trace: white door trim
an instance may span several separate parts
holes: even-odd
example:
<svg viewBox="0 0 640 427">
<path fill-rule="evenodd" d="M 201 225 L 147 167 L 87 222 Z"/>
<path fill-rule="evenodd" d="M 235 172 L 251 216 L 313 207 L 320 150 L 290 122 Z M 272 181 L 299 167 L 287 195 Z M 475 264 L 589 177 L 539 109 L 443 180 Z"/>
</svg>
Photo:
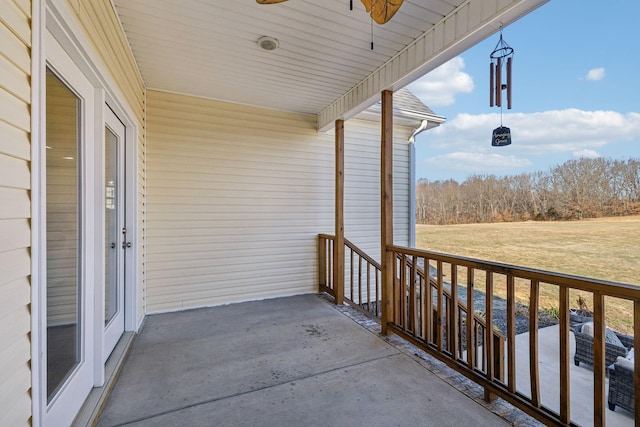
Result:
<svg viewBox="0 0 640 427">
<path fill-rule="evenodd" d="M 135 111 L 127 102 L 114 77 L 110 75 L 95 47 L 79 23 L 70 3 L 64 0 L 32 0 L 32 49 L 31 62 L 32 80 L 31 142 L 32 164 L 32 240 L 31 244 L 32 276 L 31 322 L 32 326 L 32 425 L 41 426 L 47 424 L 46 343 L 46 292 L 46 207 L 45 192 L 46 188 L 45 157 L 46 134 L 45 97 L 46 58 L 49 53 L 45 41 L 47 33 L 51 33 L 71 60 L 94 87 L 93 119 L 92 130 L 99 134 L 104 133 L 104 119 L 103 112 L 106 103 L 125 124 L 128 143 L 126 172 L 130 178 L 127 184 L 127 219 L 133 240 L 133 246 L 126 260 L 127 282 L 125 309 L 125 331 L 137 331 L 143 319 L 139 309 L 138 294 L 139 245 L 143 242 L 137 242 L 138 230 L 138 154 L 139 128 Z M 95 356 L 102 340 L 93 339 L 95 345 L 92 351 L 93 366 L 93 386 L 101 386 L 104 380 L 104 363 Z M 95 214 L 89 220 L 94 225 L 90 228 L 95 232 L 92 238 L 94 242 L 99 238 L 97 218 Z M 103 263 L 97 257 L 91 265 L 98 267 Z M 104 277 L 103 267 L 92 279 Z M 94 206 L 99 202 L 95 199 L 82 201 Z M 96 303 L 94 294 L 92 303 Z M 97 328 L 93 325 L 93 334 Z"/>
</svg>

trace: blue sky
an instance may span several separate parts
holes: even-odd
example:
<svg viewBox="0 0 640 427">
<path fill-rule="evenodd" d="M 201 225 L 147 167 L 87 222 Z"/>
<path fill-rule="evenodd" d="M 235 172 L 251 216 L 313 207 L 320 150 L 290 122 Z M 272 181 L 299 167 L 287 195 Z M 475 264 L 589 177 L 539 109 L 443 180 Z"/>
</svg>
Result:
<svg viewBox="0 0 640 427">
<path fill-rule="evenodd" d="M 640 0 L 552 0 L 503 30 L 503 38 L 515 51 L 513 62 L 513 108 L 508 111 L 504 106 L 502 123 L 512 130 L 512 146 L 491 147 L 491 131 L 500 125 L 500 108 L 489 108 L 489 55 L 498 42 L 499 34 L 495 34 L 412 84 L 408 87 L 437 114 L 447 117 L 447 121 L 438 128 L 420 134 L 416 139 L 416 177 L 432 180 L 455 179 L 462 183 L 471 174 L 513 175 L 541 170 L 548 171 L 550 167 L 581 157 L 601 157 L 623 159 L 640 156 Z"/>
</svg>

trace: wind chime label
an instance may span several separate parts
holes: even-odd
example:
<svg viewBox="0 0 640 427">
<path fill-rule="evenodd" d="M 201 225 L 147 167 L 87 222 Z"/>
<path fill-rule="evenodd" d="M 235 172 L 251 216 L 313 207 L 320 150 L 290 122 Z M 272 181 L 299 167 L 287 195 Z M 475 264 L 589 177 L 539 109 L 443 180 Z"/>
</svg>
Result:
<svg viewBox="0 0 640 427">
<path fill-rule="evenodd" d="M 505 146 L 511 144 L 511 135 L 510 128 L 501 126 L 493 130 L 492 141 L 492 146 Z"/>
</svg>

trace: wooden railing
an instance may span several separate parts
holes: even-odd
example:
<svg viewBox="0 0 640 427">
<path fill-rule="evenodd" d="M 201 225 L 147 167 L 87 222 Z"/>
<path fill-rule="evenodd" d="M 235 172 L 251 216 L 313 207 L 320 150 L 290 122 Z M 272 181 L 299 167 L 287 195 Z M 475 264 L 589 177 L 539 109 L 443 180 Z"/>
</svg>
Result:
<svg viewBox="0 0 640 427">
<path fill-rule="evenodd" d="M 505 335 L 495 327 L 487 328 L 487 321 L 481 311 L 476 310 L 473 304 L 469 308 L 458 295 L 458 287 L 444 281 L 444 275 L 440 263 L 436 269 L 429 265 L 429 286 L 425 286 L 425 259 L 404 254 L 396 254 L 396 279 L 394 283 L 394 326 L 437 347 L 439 351 L 449 355 L 466 356 L 469 365 L 484 372 L 488 371 L 487 360 L 493 360 L 492 369 L 498 379 L 504 379 L 504 351 Z M 489 332 L 495 350 L 491 359 L 486 353 L 480 353 L 488 347 L 483 345 Z M 432 312 L 431 319 L 422 314 Z M 473 287 L 471 287 L 471 301 L 473 301 Z M 456 324 L 455 328 L 447 327 Z M 406 295 L 404 299 L 399 295 Z M 465 297 L 469 297 L 468 291 Z"/>
<path fill-rule="evenodd" d="M 381 301 L 381 265 L 351 242 L 345 238 L 345 284 L 344 301 L 375 320 L 379 321 L 381 310 L 379 302 Z M 329 235 L 321 234 L 318 241 L 319 247 L 319 292 L 325 292 L 335 297 L 335 292 L 333 278 L 333 259 L 334 237 Z"/>
<path fill-rule="evenodd" d="M 469 330 L 464 336 L 464 331 L 468 331 L 463 326 L 467 324 L 468 308 L 444 286 L 443 282 L 430 275 L 428 283 L 432 286 L 426 286 L 425 273 L 421 265 L 417 265 L 417 258 L 411 259 L 405 255 L 398 255 L 397 260 L 400 265 L 404 265 L 405 269 L 398 267 L 395 282 L 395 291 L 404 294 L 407 300 L 412 299 L 416 304 L 399 304 L 400 298 L 393 298 L 397 305 L 395 323 L 397 327 L 421 337 L 429 336 L 449 353 L 455 348 L 460 355 L 470 349 L 468 353 L 474 367 L 486 371 L 488 360 L 493 360 L 492 369 L 501 380 L 504 376 L 504 335 L 498 330 L 490 328 L 494 346 L 497 350 L 491 359 L 481 353 L 487 331 L 485 318 L 472 310 L 473 315 Z M 345 238 L 345 284 L 344 301 L 353 307 L 379 322 L 381 315 L 381 265 L 351 242 Z M 333 261 L 334 237 L 329 235 L 319 235 L 319 290 L 335 297 L 335 288 L 333 274 Z M 448 328 L 449 335 L 441 334 L 439 329 L 430 326 L 442 319 L 442 312 L 452 314 L 457 311 L 458 328 Z M 427 298 L 432 301 L 432 320 L 423 319 L 421 307 L 425 306 Z M 457 300 L 454 310 L 450 309 Z M 410 277 L 414 277 L 415 281 L 411 283 Z M 441 305 L 436 304 L 438 300 L 442 301 Z"/>
<path fill-rule="evenodd" d="M 606 416 L 605 369 L 605 296 L 632 301 L 635 315 L 633 321 L 634 331 L 640 330 L 640 288 L 632 285 L 596 280 L 396 246 L 390 246 L 386 249 L 394 254 L 396 274 L 400 275 L 400 281 L 393 284 L 393 320 L 390 329 L 481 385 L 493 395 L 501 397 L 545 423 L 560 425 L 572 425 L 570 413 L 570 291 L 575 290 L 593 295 L 594 347 L 593 384 L 593 423 L 597 426 L 604 425 Z M 558 393 L 559 411 L 544 405 L 541 398 L 538 328 L 541 289 L 554 291 L 557 296 L 557 311 L 559 326 L 559 339 L 557 343 L 559 351 Z M 462 344 L 466 341 L 466 349 L 477 348 L 474 339 L 486 338 L 486 331 L 474 332 L 474 323 L 466 322 L 467 313 L 477 313 L 477 295 L 484 295 L 483 313 L 487 325 L 494 325 L 494 306 L 497 292 L 501 294 L 506 306 L 504 322 L 506 326 L 505 342 L 484 339 L 480 354 L 463 350 Z M 516 380 L 516 287 L 527 294 L 528 312 L 528 374 L 525 390 L 519 389 Z M 417 270 L 419 265 L 435 269 L 436 286 L 426 286 L 427 295 L 421 295 L 424 278 Z M 485 360 L 495 360 L 495 353 L 506 351 L 506 372 L 503 376 L 495 364 L 478 363 L 478 356 Z M 450 310 L 447 299 L 458 300 L 461 288 L 466 295 L 466 303 L 459 303 L 457 310 Z M 639 408 L 640 375 L 635 375 L 635 407 Z M 445 291 L 444 274 L 449 275 L 450 298 Z M 640 337 L 634 333 L 634 348 L 640 344 Z M 635 372 L 640 372 L 640 360 L 635 358 Z M 640 425 L 639 411 L 635 412 L 635 424 Z M 422 315 L 433 311 L 437 312 L 437 317 Z M 482 292 L 475 289 L 480 286 L 484 288 Z M 428 292 L 437 292 L 434 297 Z"/>
<path fill-rule="evenodd" d="M 572 337 L 570 333 L 570 294 L 592 295 L 594 331 L 593 396 L 593 426 L 603 426 L 606 418 L 605 361 L 605 297 L 626 300 L 633 307 L 632 331 L 640 331 L 640 288 L 632 285 L 592 279 L 396 246 L 387 246 L 395 261 L 394 281 L 391 285 L 392 313 L 389 317 L 388 328 L 485 388 L 485 397 L 499 396 L 547 425 L 576 425 L 571 419 L 570 365 Z M 551 399 L 559 403 L 553 408 L 542 402 L 539 364 L 539 316 L 542 295 L 550 292 L 556 296 L 559 337 L 553 344 L 559 353 L 556 396 Z M 359 263 L 367 264 L 366 270 L 381 267 L 346 240 L 345 271 L 353 277 L 345 282 L 345 301 L 377 318 L 381 307 L 380 276 L 362 275 Z M 333 295 L 333 236 L 319 235 L 319 290 Z M 522 361 L 516 358 L 516 288 L 520 299 L 526 303 L 528 337 L 524 360 L 526 381 L 517 382 L 516 367 L 522 368 Z M 503 318 L 505 333 L 495 330 L 496 301 L 502 301 L 506 306 Z M 634 375 L 634 408 L 640 408 L 640 375 Z M 640 411 L 635 410 L 635 425 L 640 427 Z M 634 347 L 640 346 L 640 337 L 634 332 Z M 635 358 L 635 372 L 640 372 L 640 358 Z M 374 286 L 375 292 L 363 290 Z M 473 322 L 466 321 L 472 312 Z M 426 270 L 430 286 L 426 286 Z"/>
</svg>

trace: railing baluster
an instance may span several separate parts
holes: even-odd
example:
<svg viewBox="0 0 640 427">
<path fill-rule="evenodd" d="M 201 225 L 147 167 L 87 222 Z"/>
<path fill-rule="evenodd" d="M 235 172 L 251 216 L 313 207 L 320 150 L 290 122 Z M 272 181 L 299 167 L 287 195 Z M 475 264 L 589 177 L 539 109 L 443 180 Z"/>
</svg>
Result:
<svg viewBox="0 0 640 427">
<path fill-rule="evenodd" d="M 593 296 L 594 334 L 594 354 L 593 358 L 594 380 L 594 427 L 604 426 L 605 422 L 605 328 L 605 315 L 604 296 L 599 292 L 594 292 Z"/>
<path fill-rule="evenodd" d="M 421 338 L 426 342 L 428 342 L 429 336 L 427 331 L 428 327 L 428 300 L 427 293 L 428 295 L 427 287 L 430 286 L 430 281 L 428 273 L 428 269 L 426 267 L 426 262 L 425 258 L 421 258 L 423 262 L 423 266 L 420 284 L 421 306 L 420 319 L 421 317 Z"/>
<path fill-rule="evenodd" d="M 474 289 L 474 269 L 471 267 L 467 267 L 467 317 L 466 330 L 467 352 L 467 363 L 470 370 L 475 368 L 476 353 L 475 324 Z"/>
<path fill-rule="evenodd" d="M 327 286 L 324 280 L 324 256 L 325 252 L 323 247 L 325 239 L 319 235 L 317 244 L 318 254 L 318 283 L 321 290 L 323 286 Z"/>
<path fill-rule="evenodd" d="M 354 268 L 354 250 L 350 248 L 350 260 L 349 269 L 350 283 L 350 296 L 349 298 L 352 302 L 354 298 L 354 273 L 355 275 Z"/>
<path fill-rule="evenodd" d="M 371 280 L 371 266 L 368 262 L 367 264 L 366 273 L 366 285 L 367 283 L 366 289 L 367 311 L 371 311 Z"/>
<path fill-rule="evenodd" d="M 461 305 L 457 304 L 457 309 L 458 315 L 457 320 L 458 326 L 457 330 L 458 334 L 457 338 L 459 338 L 457 342 L 457 356 L 456 360 L 461 360 L 463 356 L 464 346 L 466 343 L 466 338 L 464 341 L 461 336 L 463 330 L 467 331 L 466 330 L 466 326 L 463 326 L 463 313 L 466 313 Z"/>
<path fill-rule="evenodd" d="M 458 359 L 458 336 L 459 332 L 458 317 L 458 294 L 457 289 L 458 285 L 457 274 L 457 264 L 450 264 L 451 268 L 451 278 L 450 282 L 451 286 L 451 296 L 448 311 L 449 316 L 448 325 L 448 329 L 449 333 L 448 338 L 448 347 L 451 352 L 454 359 Z"/>
<path fill-rule="evenodd" d="M 513 275 L 508 275 L 507 278 L 507 353 L 508 375 L 508 388 L 511 393 L 516 392 L 516 372 L 515 349 L 515 325 L 516 321 L 515 312 L 515 284 Z"/>
<path fill-rule="evenodd" d="M 570 376 L 569 365 L 570 361 L 569 340 L 569 289 L 561 285 L 560 290 L 559 301 L 559 313 L 560 317 L 559 321 L 560 335 L 560 413 L 561 422 L 570 423 Z"/>
<path fill-rule="evenodd" d="M 419 307 L 415 307 L 418 303 L 417 298 L 417 292 L 416 288 L 417 284 L 416 275 L 416 255 L 411 257 L 409 284 L 410 283 L 411 304 L 410 308 L 411 314 L 412 332 L 417 336 L 418 328 L 418 313 Z"/>
<path fill-rule="evenodd" d="M 425 340 L 429 343 L 434 343 L 433 306 L 433 291 L 431 278 L 430 271 L 430 262 L 429 258 L 424 258 L 425 286 L 426 293 L 425 300 L 426 333 L 426 337 Z"/>
<path fill-rule="evenodd" d="M 361 307 L 362 307 L 362 264 L 363 259 L 360 255 L 358 258 L 358 302 Z"/>
<path fill-rule="evenodd" d="M 487 378 L 492 382 L 494 378 L 493 361 L 494 350 L 493 345 L 493 273 L 486 271 L 486 284 L 485 288 L 486 294 L 485 298 L 486 312 L 486 319 L 484 339 L 485 356 L 487 361 L 486 366 L 487 366 L 486 371 Z"/>
<path fill-rule="evenodd" d="M 407 300 L 406 277 L 406 255 L 402 254 L 400 258 L 400 291 L 401 295 L 400 314 L 401 318 L 400 325 L 403 329 L 407 330 Z"/>
<path fill-rule="evenodd" d="M 540 387 L 538 361 L 538 331 L 539 321 L 538 316 L 539 294 L 539 282 L 536 280 L 531 280 L 530 285 L 529 314 L 529 361 L 532 405 L 538 408 L 541 406 L 540 397 Z"/>
<path fill-rule="evenodd" d="M 443 314 L 443 282 L 442 261 L 438 260 L 436 264 L 437 266 L 437 281 L 436 279 L 437 287 L 437 323 L 436 321 L 437 329 L 437 346 L 439 351 L 442 352 L 443 348 L 443 337 L 444 333 Z"/>
<path fill-rule="evenodd" d="M 380 280 L 380 276 L 381 272 L 378 270 L 376 270 L 375 279 L 375 284 L 376 312 L 376 316 L 380 316 L 381 314 L 381 303 L 382 305 L 381 297 Z"/>
<path fill-rule="evenodd" d="M 328 286 L 333 290 L 334 294 L 333 294 L 335 297 L 335 291 L 333 280 L 333 258 L 334 242 L 333 240 L 329 240 L 329 254 L 332 255 L 327 258 L 327 264 L 329 267 L 327 278 L 327 282 L 328 282 L 332 285 Z"/>
<path fill-rule="evenodd" d="M 493 273 L 489 271 L 486 271 L 486 282 L 485 289 L 486 293 L 485 297 L 486 319 L 484 334 L 484 364 L 486 367 L 486 376 L 489 381 L 493 383 L 495 374 L 494 369 L 494 352 L 493 327 Z M 485 388 L 485 400 L 490 402 L 496 399 L 496 397 L 489 389 Z"/>
<path fill-rule="evenodd" d="M 397 266 L 398 260 L 397 255 L 394 251 L 393 256 L 393 278 L 394 276 L 393 285 L 393 296 L 394 298 L 393 303 L 394 307 L 393 318 L 394 323 L 399 326 L 402 326 L 400 321 L 401 317 L 402 297 L 402 285 L 400 281 L 400 274 L 396 275 L 397 270 Z"/>
</svg>

